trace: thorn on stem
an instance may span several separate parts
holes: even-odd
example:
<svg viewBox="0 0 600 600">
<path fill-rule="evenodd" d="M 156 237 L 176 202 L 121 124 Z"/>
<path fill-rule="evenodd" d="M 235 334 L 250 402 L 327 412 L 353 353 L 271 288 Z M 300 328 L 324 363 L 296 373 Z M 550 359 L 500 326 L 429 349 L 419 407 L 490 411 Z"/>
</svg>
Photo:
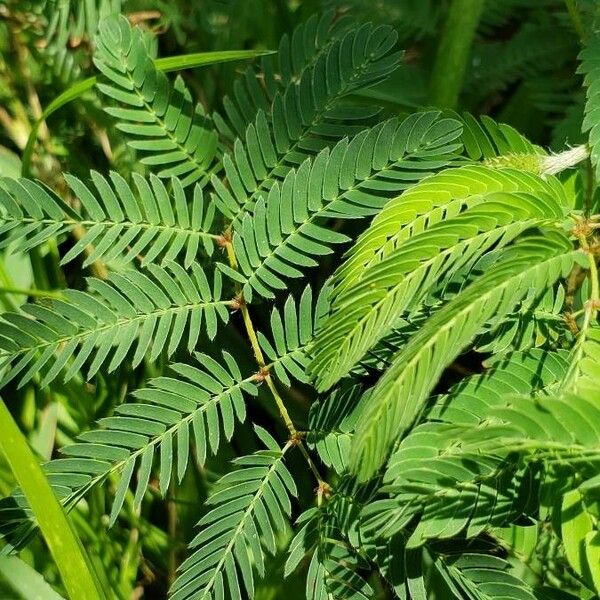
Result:
<svg viewBox="0 0 600 600">
<path fill-rule="evenodd" d="M 296 446 L 300 444 L 304 436 L 304 432 L 295 431 L 291 436 L 289 441 L 292 446 Z"/>
<path fill-rule="evenodd" d="M 319 504 L 323 498 L 328 499 L 331 495 L 332 489 L 330 485 L 324 481 L 319 481 L 318 485 L 315 489 Z"/>
<path fill-rule="evenodd" d="M 236 311 L 241 309 L 246 303 L 242 293 L 239 293 L 230 301 L 229 306 L 232 311 L 233 312 L 237 312 Z"/>
<path fill-rule="evenodd" d="M 266 366 L 264 366 L 260 368 L 260 370 L 256 373 L 255 378 L 255 382 L 261 383 L 266 379 L 269 374 L 270 369 Z"/>
</svg>

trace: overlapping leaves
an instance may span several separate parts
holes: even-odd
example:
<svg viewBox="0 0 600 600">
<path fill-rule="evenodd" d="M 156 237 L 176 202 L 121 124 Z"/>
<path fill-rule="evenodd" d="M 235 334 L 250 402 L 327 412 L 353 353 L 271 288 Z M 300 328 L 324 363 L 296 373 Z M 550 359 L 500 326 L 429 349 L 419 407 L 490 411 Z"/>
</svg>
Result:
<svg viewBox="0 0 600 600">
<path fill-rule="evenodd" d="M 420 523 L 412 533 L 409 546 L 419 545 L 429 539 L 448 538 L 463 533 L 472 538 L 492 524 L 504 524 L 522 513 L 531 499 L 528 494 L 537 486 L 534 472 L 526 470 L 524 464 L 517 461 L 504 462 L 507 453 L 479 453 L 476 448 L 463 448 L 457 428 L 479 427 L 493 410 L 504 405 L 507 394 L 527 396 L 547 394 L 559 388 L 568 367 L 567 352 L 553 353 L 535 349 L 525 353 L 513 353 L 491 368 L 489 372 L 469 378 L 455 386 L 450 393 L 439 398 L 428 412 L 427 421 L 411 430 L 390 459 L 385 475 L 386 491 L 390 497 L 373 503 L 364 510 L 364 530 L 388 539 L 405 530 L 418 514 Z"/>
<path fill-rule="evenodd" d="M 362 132 L 351 140 L 342 140 L 334 148 L 321 151 L 313 161 L 306 160 L 297 170 L 290 171 L 281 184 L 275 183 L 266 197 L 257 202 L 253 215 L 246 215 L 239 231 L 234 234 L 233 243 L 240 269 L 237 274 L 228 269 L 228 273 L 242 284 L 245 297 L 250 301 L 255 293 L 266 298 L 274 298 L 274 291 L 284 289 L 286 279 L 302 277 L 301 268 L 317 266 L 316 258 L 333 252 L 331 246 L 348 240 L 345 236 L 327 227 L 325 219 L 357 219 L 377 214 L 392 194 L 408 188 L 417 181 L 453 161 L 460 144 L 456 141 L 461 131 L 460 125 L 452 119 L 439 119 L 436 112 L 414 114 L 403 121 L 392 119 Z"/>
<path fill-rule="evenodd" d="M 392 28 L 367 24 L 359 28 L 351 29 L 318 52 L 310 68 L 305 69 L 297 79 L 290 81 L 285 89 L 275 94 L 269 108 L 261 108 L 242 136 L 234 142 L 233 152 L 224 155 L 223 162 L 228 187 L 214 176 L 212 180 L 215 191 L 214 200 L 236 229 L 240 228 L 245 213 L 253 210 L 259 197 L 266 194 L 275 181 L 281 180 L 292 167 L 300 165 L 306 158 L 331 145 L 341 138 L 359 133 L 364 126 L 379 110 L 375 107 L 342 101 L 345 97 L 361 89 L 374 85 L 383 79 L 398 66 L 399 53 L 388 54 L 396 42 L 396 35 Z M 252 89 L 254 97 L 262 97 L 258 89 Z M 293 43 L 300 43 L 298 36 Z"/>
<path fill-rule="evenodd" d="M 376 385 L 357 431 L 352 457 L 353 469 L 362 478 L 370 476 L 382 465 L 394 442 L 414 421 L 420 413 L 427 398 L 443 371 L 486 325 L 493 327 L 520 302 L 530 288 L 544 289 L 560 278 L 568 275 L 577 260 L 585 264 L 585 255 L 573 248 L 569 240 L 560 234 L 529 238 L 507 250 L 502 260 L 433 315 L 410 340 L 394 361 L 390 368 Z M 382 422 L 386 426 L 382 432 Z"/>
<path fill-rule="evenodd" d="M 190 545 L 192 552 L 179 569 L 180 573 L 171 590 L 171 600 L 234 598 L 241 598 L 245 594 L 252 598 L 254 591 L 254 570 L 263 577 L 265 554 L 262 543 L 272 555 L 276 549 L 276 534 L 284 530 L 291 512 L 290 496 L 297 496 L 296 485 L 283 460 L 292 445 L 288 443 L 282 450 L 272 437 L 258 427 L 257 432 L 267 447 L 251 455 L 235 459 L 234 464 L 241 467 L 221 477 L 207 503 L 213 508 L 197 523 L 201 529 Z"/>
<path fill-rule="evenodd" d="M 201 104 L 195 104 L 182 78 L 178 77 L 172 87 L 164 73 L 155 68 L 141 29 L 132 27 L 125 17 L 113 17 L 102 20 L 96 42 L 95 65 L 106 79 L 98 84 L 98 89 L 106 96 L 118 102 L 122 106 L 106 107 L 107 112 L 118 120 L 117 128 L 133 138 L 128 144 L 144 154 L 141 162 L 155 168 L 158 176 L 162 178 L 179 177 L 183 187 L 196 182 L 204 183 L 212 169 L 218 168 L 218 137 Z"/>
<path fill-rule="evenodd" d="M 130 485 L 134 487 L 133 505 L 139 507 L 149 486 L 154 463 L 158 462 L 158 482 L 161 493 L 165 495 L 175 472 L 180 482 L 187 469 L 192 446 L 199 464 L 204 464 L 208 453 L 216 453 L 223 439 L 231 440 L 237 422 L 244 422 L 246 415 L 244 395 L 254 396 L 258 394 L 256 375 L 243 377 L 233 357 L 224 351 L 222 359 L 218 361 L 204 354 L 197 354 L 195 364 L 179 363 L 170 366 L 171 375 L 153 378 L 147 386 L 134 391 L 135 402 L 129 402 L 117 407 L 114 415 L 101 419 L 98 428 L 82 433 L 77 442 L 62 449 L 63 457 L 45 464 L 45 470 L 56 494 L 67 507 L 71 507 L 90 489 L 102 482 L 111 474 L 119 478 L 110 514 L 110 524 L 115 523 Z M 24 498 L 18 491 L 0 504 L 0 533 L 12 540 L 23 538 L 23 533 L 14 538 L 15 529 L 28 530 L 32 528 Z"/>
<path fill-rule="evenodd" d="M 338 272 L 331 315 L 317 338 L 312 369 L 318 376 L 317 385 L 326 389 L 351 370 L 372 346 L 389 333 L 398 320 L 420 305 L 426 296 L 443 286 L 445 281 L 458 271 L 467 268 L 488 251 L 505 246 L 526 230 L 553 221 L 559 222 L 565 215 L 564 193 L 556 182 L 508 169 L 494 170 L 479 166 L 470 166 L 441 173 L 424 181 L 388 203 L 359 241 L 348 261 Z"/>
</svg>

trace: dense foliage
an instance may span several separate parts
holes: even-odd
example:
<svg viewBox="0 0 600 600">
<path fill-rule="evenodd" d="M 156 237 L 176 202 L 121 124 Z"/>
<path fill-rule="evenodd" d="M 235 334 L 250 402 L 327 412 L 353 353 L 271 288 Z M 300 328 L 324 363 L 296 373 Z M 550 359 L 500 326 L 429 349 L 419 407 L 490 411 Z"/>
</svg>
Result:
<svg viewBox="0 0 600 600">
<path fill-rule="evenodd" d="M 600 596 L 600 72 L 600 8 L 594 0 L 374 0 L 209 0 L 197 3 L 125 0 L 8 0 L 0 9 L 0 383 L 0 597 L 10 599 L 104 598 L 376 600 L 592 599 Z"/>
</svg>

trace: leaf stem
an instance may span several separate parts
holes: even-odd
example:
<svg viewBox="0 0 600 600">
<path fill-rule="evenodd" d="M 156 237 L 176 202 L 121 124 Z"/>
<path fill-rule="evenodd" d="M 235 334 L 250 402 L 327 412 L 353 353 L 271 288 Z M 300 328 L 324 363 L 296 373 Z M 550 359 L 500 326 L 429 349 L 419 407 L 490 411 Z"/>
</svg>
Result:
<svg viewBox="0 0 600 600">
<path fill-rule="evenodd" d="M 261 370 L 267 366 L 259 344 L 255 329 L 253 325 L 247 305 L 242 297 L 240 300 L 240 309 L 248 337 L 251 344 L 254 356 Z M 292 437 L 297 437 L 298 433 L 291 419 L 283 401 L 277 390 L 268 370 L 264 375 L 264 379 L 273 395 L 281 416 Z M 231 268 L 237 269 L 238 265 L 232 243 L 228 241 L 225 246 L 228 258 Z M 241 294 L 237 285 L 239 294 Z"/>
<path fill-rule="evenodd" d="M 584 235 L 579 235 L 579 240 L 582 248 L 585 250 L 588 255 L 589 261 L 589 275 L 591 287 L 590 296 L 585 306 L 585 310 L 584 325 L 582 329 L 586 329 L 589 325 L 591 321 L 595 319 L 599 308 L 600 300 L 600 287 L 598 269 L 596 264 L 595 255 L 592 249 L 589 245 Z"/>
<path fill-rule="evenodd" d="M 457 108 L 458 100 L 462 85 L 472 44 L 484 5 L 484 0 L 452 0 L 442 34 L 432 72 L 430 82 L 430 102 L 435 106 L 453 109 Z"/>
<path fill-rule="evenodd" d="M 301 436 L 295 426 L 288 412 L 284 402 L 275 385 L 275 383 L 267 367 L 264 356 L 259 344 L 255 329 L 253 325 L 247 304 L 241 296 L 241 291 L 236 283 L 236 289 L 238 290 L 240 309 L 248 337 L 251 344 L 254 356 L 261 371 L 265 369 L 264 378 L 272 394 L 278 408 L 280 414 L 290 434 L 290 438 L 299 448 L 320 486 L 325 483 L 302 441 Z M 237 269 L 238 265 L 233 246 L 231 242 L 227 241 L 225 245 L 229 263 L 232 269 Z"/>
<path fill-rule="evenodd" d="M 581 358 L 584 352 L 584 348 L 590 326 L 596 317 L 600 306 L 600 287 L 598 269 L 596 264 L 594 252 L 590 247 L 584 234 L 578 234 L 578 238 L 581 248 L 585 251 L 588 256 L 589 262 L 590 296 L 588 300 L 584 303 L 583 312 L 584 316 L 577 341 L 573 350 L 573 357 L 569 368 L 563 380 L 563 389 L 569 389 L 573 383 Z"/>
</svg>

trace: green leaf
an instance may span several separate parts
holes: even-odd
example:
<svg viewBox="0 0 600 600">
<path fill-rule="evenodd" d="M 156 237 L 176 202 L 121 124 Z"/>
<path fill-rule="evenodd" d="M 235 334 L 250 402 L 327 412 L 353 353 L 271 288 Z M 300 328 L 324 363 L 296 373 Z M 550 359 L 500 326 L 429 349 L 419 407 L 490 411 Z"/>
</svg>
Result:
<svg viewBox="0 0 600 600">
<path fill-rule="evenodd" d="M 505 257 L 436 313 L 411 339 L 376 386 L 357 429 L 356 438 L 352 451 L 353 470 L 362 480 L 372 476 L 385 460 L 394 442 L 418 417 L 426 399 L 446 367 L 488 323 L 496 323 L 520 301 L 531 287 L 541 291 L 560 277 L 566 277 L 576 260 L 581 260 L 583 253 L 573 250 L 570 242 L 563 236 L 557 233 L 551 237 L 532 237 L 505 251 Z M 379 426 L 383 421 L 388 425 L 383 432 Z"/>
<path fill-rule="evenodd" d="M 291 505 L 289 497 L 297 495 L 295 483 L 284 462 L 284 457 L 291 446 L 289 442 L 283 449 L 260 450 L 252 455 L 239 458 L 234 461 L 240 468 L 225 475 L 217 483 L 208 503 L 212 508 L 199 522 L 200 531 L 189 545 L 193 552 L 180 567 L 180 574 L 171 589 L 171 600 L 234 598 L 243 598 L 243 589 L 250 598 L 254 592 L 254 570 L 262 578 L 265 573 L 265 555 L 262 545 L 272 554 L 277 550 L 275 536 L 283 530 L 291 513 Z"/>
<path fill-rule="evenodd" d="M 23 305 L 23 313 L 4 313 L 0 322 L 0 365 L 8 368 L 2 380 L 3 386 L 18 376 L 21 387 L 35 376 L 41 375 L 41 386 L 49 384 L 65 370 L 62 380 L 69 381 L 87 364 L 87 378 L 93 377 L 104 364 L 108 362 L 108 372 L 114 371 L 126 357 L 132 355 L 132 366 L 138 366 L 147 354 L 154 361 L 164 350 L 170 357 L 185 340 L 189 354 L 194 350 L 201 333 L 205 330 L 210 340 L 216 336 L 219 321 L 227 322 L 229 318 L 228 301 L 221 300 L 222 282 L 218 270 L 211 284 L 197 263 L 192 263 L 189 275 L 176 263 L 168 263 L 165 267 L 149 266 L 149 274 L 136 271 L 112 274 L 108 281 L 92 278 L 88 280 L 91 293 L 65 289 L 60 300 L 54 300 L 46 307 L 34 304 Z"/>
<path fill-rule="evenodd" d="M 240 60 L 250 59 L 272 53 L 271 51 L 257 50 L 232 50 L 228 51 L 221 51 L 190 54 L 156 59 L 154 65 L 157 71 L 167 72 Z M 31 160 L 40 126 L 54 113 L 62 107 L 93 89 L 97 83 L 97 77 L 90 77 L 73 85 L 58 96 L 46 107 L 39 118 L 34 124 L 28 138 L 22 157 L 22 175 L 26 176 L 30 173 Z"/>
<path fill-rule="evenodd" d="M 600 35 L 596 31 L 591 33 L 587 40 L 584 48 L 579 55 L 580 65 L 579 72 L 584 75 L 584 84 L 586 88 L 586 94 L 585 115 L 582 126 L 582 131 L 588 134 L 592 163 L 595 168 L 596 177 L 600 178 L 600 129 Z"/>
<path fill-rule="evenodd" d="M 374 220 L 372 226 L 362 235 L 352 252 L 350 260 L 339 268 L 333 290 L 332 312 L 316 338 L 311 372 L 317 376 L 317 387 L 322 390 L 328 388 L 351 370 L 370 348 L 385 336 L 399 319 L 416 311 L 425 299 L 443 286 L 458 271 L 467 269 L 487 252 L 506 246 L 527 230 L 564 219 L 566 211 L 564 192 L 556 180 L 547 180 L 511 169 L 493 170 L 479 165 L 445 171 L 425 180 L 389 202 Z"/>
<path fill-rule="evenodd" d="M 345 137 L 352 137 L 360 132 L 380 110 L 377 106 L 363 105 L 349 99 L 350 95 L 381 82 L 399 66 L 399 53 L 390 53 L 398 36 L 391 27 L 366 24 L 344 31 L 337 39 L 338 25 L 331 33 L 331 41 L 323 42 L 306 69 L 302 69 L 295 79 L 286 72 L 281 76 L 288 84 L 273 95 L 268 106 L 264 103 L 257 107 L 255 119 L 243 127 L 237 126 L 239 139 L 235 141 L 233 151 L 224 156 L 223 165 L 230 186 L 224 186 L 214 175 L 212 180 L 215 191 L 213 198 L 234 229 L 240 230 L 245 214 L 253 212 L 257 201 L 266 194 L 276 181 L 281 181 L 293 166 L 299 165 L 307 158 Z M 302 64 L 307 58 L 297 56 L 299 38 L 306 45 L 302 54 L 315 53 L 315 48 L 309 48 L 311 40 L 318 45 L 319 39 L 312 39 L 317 24 L 315 17 L 295 33 L 292 62 Z M 255 98 L 260 92 L 252 88 L 245 94 L 237 94 L 244 116 L 251 114 L 252 109 L 245 95 Z M 331 19 L 331 15 L 326 13 L 318 25 L 327 25 Z M 287 72 L 286 57 L 279 56 L 280 65 Z M 242 121 L 242 117 L 236 115 L 235 123 Z M 335 69 L 331 68 L 332 63 L 339 66 Z"/>
<path fill-rule="evenodd" d="M 6 236 L 0 243 L 0 249 L 27 251 L 65 233 L 83 229 L 85 233 L 69 250 L 60 262 L 65 264 L 87 253 L 82 266 L 87 267 L 95 261 L 128 263 L 140 258 L 142 267 L 157 262 L 166 264 L 181 256 L 187 270 L 200 254 L 212 255 L 218 235 L 210 233 L 215 215 L 214 205 L 206 203 L 200 185 L 195 186 L 192 201 L 189 206 L 181 182 L 176 178 L 172 178 L 169 192 L 163 182 L 153 174 L 147 179 L 134 172 L 132 186 L 113 170 L 109 174 L 109 179 L 92 170 L 91 177 L 94 187 L 89 186 L 70 174 L 65 174 L 65 178 L 79 205 L 78 209 L 74 209 L 43 184 L 27 179 L 1 178 L 0 182 L 4 189 L 0 188 L 1 226 Z"/>
<path fill-rule="evenodd" d="M 313 160 L 307 159 L 295 170 L 289 171 L 282 183 L 277 182 L 257 201 L 253 214 L 247 213 L 233 237 L 233 244 L 241 272 L 247 279 L 243 289 L 245 297 L 251 301 L 254 294 L 273 299 L 275 290 L 286 289 L 286 279 L 302 277 L 302 268 L 316 267 L 318 258 L 333 253 L 332 246 L 348 241 L 347 237 L 327 227 L 325 219 L 358 219 L 377 214 L 393 194 L 404 190 L 453 161 L 460 146 L 456 141 L 461 131 L 460 125 L 452 119 L 440 119 L 437 112 L 416 113 L 401 121 L 390 119 L 360 133 L 350 140 L 343 139 L 330 150 L 326 147 Z"/>
<path fill-rule="evenodd" d="M 590 534 L 594 535 L 594 523 L 591 515 L 587 512 L 582 495 L 578 490 L 571 490 L 564 495 L 561 506 L 560 520 L 561 534 L 566 556 L 573 569 L 580 575 L 587 578 L 594 563 L 587 563 L 586 537 Z M 597 574 L 598 568 L 596 563 L 594 570 Z"/>
<path fill-rule="evenodd" d="M 590 532 L 585 539 L 585 548 L 587 563 L 589 565 L 591 580 L 597 593 L 600 593 L 600 532 Z"/>
</svg>

